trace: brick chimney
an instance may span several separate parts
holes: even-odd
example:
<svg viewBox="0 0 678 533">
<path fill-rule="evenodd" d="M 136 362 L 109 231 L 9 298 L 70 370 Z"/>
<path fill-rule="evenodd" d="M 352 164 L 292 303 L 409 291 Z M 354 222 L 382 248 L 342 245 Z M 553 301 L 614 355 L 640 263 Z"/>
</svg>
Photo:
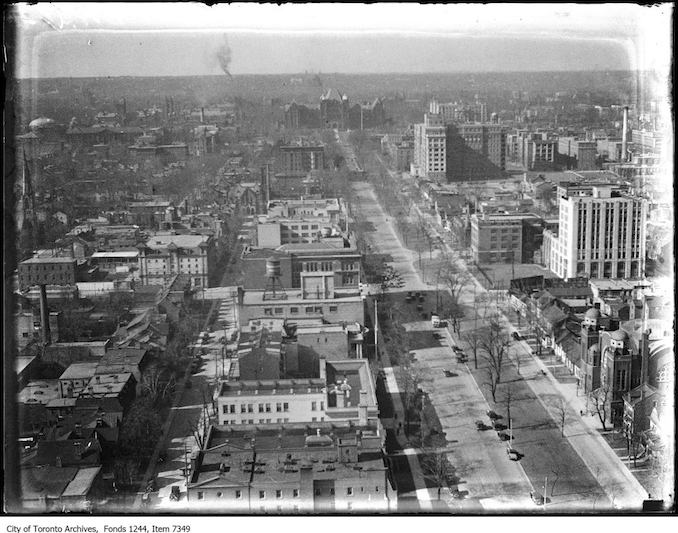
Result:
<svg viewBox="0 0 678 533">
<path fill-rule="evenodd" d="M 360 399 L 358 409 L 359 421 L 359 425 L 366 426 L 368 422 L 368 408 L 367 395 L 367 391 L 360 390 Z"/>
</svg>

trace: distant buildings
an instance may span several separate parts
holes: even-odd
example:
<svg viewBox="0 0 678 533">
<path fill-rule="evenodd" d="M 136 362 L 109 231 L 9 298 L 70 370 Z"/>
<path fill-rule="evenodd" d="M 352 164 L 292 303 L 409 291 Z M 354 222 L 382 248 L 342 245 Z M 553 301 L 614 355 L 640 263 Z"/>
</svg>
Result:
<svg viewBox="0 0 678 533">
<path fill-rule="evenodd" d="M 439 181 L 444 179 L 446 175 L 446 164 L 447 160 L 446 151 L 446 135 L 444 123 L 441 116 L 428 113 L 424 114 L 424 122 L 414 126 L 414 139 L 413 170 L 416 175 L 426 178 Z"/>
<path fill-rule="evenodd" d="M 69 257 L 35 257 L 22 261 L 19 265 L 19 283 L 20 287 L 25 288 L 35 285 L 74 285 L 76 281 L 76 259 Z"/>
<path fill-rule="evenodd" d="M 200 235 L 164 233 L 156 233 L 145 242 L 139 245 L 139 270 L 141 282 L 145 284 L 166 284 L 178 274 L 185 274 L 190 280 L 190 286 L 201 288 L 208 286 L 209 275 L 214 259 L 214 242 L 211 237 Z"/>
<path fill-rule="evenodd" d="M 638 278 L 644 276 L 645 268 L 647 204 L 646 200 L 630 194 L 623 188 L 606 184 L 599 185 L 589 184 L 561 184 L 556 191 L 559 204 L 559 232 L 544 231 L 544 259 L 546 266 L 562 278 L 585 276 L 592 278 Z"/>
<path fill-rule="evenodd" d="M 506 135 L 507 158 L 522 165 L 528 170 L 547 170 L 555 168 L 558 140 L 553 136 L 546 132 L 531 132 L 523 130 L 518 131 Z"/>
<path fill-rule="evenodd" d="M 565 164 L 567 168 L 575 168 L 578 170 L 594 170 L 598 168 L 597 161 L 597 144 L 595 140 L 590 140 L 573 137 L 561 136 L 558 140 L 558 149 L 559 159 Z"/>
<path fill-rule="evenodd" d="M 506 136 L 505 129 L 499 125 L 483 123 L 464 123 L 462 124 L 449 124 L 446 128 L 446 176 L 448 181 L 466 181 L 486 179 L 494 179 L 504 177 L 504 172 L 506 168 Z"/>
</svg>

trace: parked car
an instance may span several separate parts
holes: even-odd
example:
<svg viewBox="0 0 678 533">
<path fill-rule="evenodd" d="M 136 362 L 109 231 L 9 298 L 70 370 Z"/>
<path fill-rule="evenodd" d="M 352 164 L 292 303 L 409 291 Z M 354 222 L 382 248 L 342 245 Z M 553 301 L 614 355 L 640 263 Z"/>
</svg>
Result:
<svg viewBox="0 0 678 533">
<path fill-rule="evenodd" d="M 497 420 L 503 418 L 503 417 L 492 410 L 488 410 L 486 413 L 489 418 L 493 420 Z"/>
<path fill-rule="evenodd" d="M 444 370 L 443 372 L 446 378 L 447 377 L 456 377 L 459 375 L 449 370 Z"/>
<path fill-rule="evenodd" d="M 491 427 L 487 425 L 482 421 L 480 420 L 476 420 L 475 423 L 476 427 L 478 431 L 485 431 L 491 429 Z"/>
<path fill-rule="evenodd" d="M 440 318 L 438 314 L 431 313 L 431 321 L 432 327 L 436 328 L 440 327 Z"/>
<path fill-rule="evenodd" d="M 544 496 L 538 492 L 534 491 L 530 491 L 530 496 L 533 502 L 538 505 L 543 505 L 544 503 Z"/>
<path fill-rule="evenodd" d="M 521 456 L 521 454 L 517 451 L 516 450 L 511 448 L 507 448 L 507 454 L 510 460 L 515 461 L 516 461 L 520 460 Z"/>
</svg>

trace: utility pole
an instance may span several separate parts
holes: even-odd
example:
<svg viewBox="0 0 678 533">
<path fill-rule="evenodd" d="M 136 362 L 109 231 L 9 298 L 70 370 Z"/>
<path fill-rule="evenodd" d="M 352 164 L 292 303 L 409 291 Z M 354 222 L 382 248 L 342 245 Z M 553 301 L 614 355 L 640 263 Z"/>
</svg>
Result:
<svg viewBox="0 0 678 533">
<path fill-rule="evenodd" d="M 187 504 L 189 501 L 189 473 L 188 454 L 186 446 L 186 444 L 184 441 L 184 464 L 185 462 L 184 474 L 186 485 L 186 492 Z"/>
<path fill-rule="evenodd" d="M 378 302 L 376 298 L 374 300 L 375 307 L 374 310 L 375 332 L 374 330 L 375 340 L 375 357 L 378 361 L 379 358 L 378 349 L 378 334 L 379 330 L 378 321 Z"/>
</svg>

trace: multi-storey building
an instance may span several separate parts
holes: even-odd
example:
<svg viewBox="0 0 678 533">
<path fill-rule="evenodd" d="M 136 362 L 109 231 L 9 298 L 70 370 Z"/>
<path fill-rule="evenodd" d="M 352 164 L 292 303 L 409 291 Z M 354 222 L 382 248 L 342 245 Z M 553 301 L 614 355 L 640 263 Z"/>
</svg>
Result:
<svg viewBox="0 0 678 533">
<path fill-rule="evenodd" d="M 506 166 L 506 134 L 502 126 L 490 124 L 474 123 L 467 123 L 463 124 L 449 124 L 446 128 L 446 176 L 448 181 L 461 181 L 483 179 L 490 179 L 503 177 Z"/>
<path fill-rule="evenodd" d="M 169 233 L 165 234 L 157 233 L 149 238 L 146 242 L 139 245 L 139 271 L 142 284 L 151 285 L 166 284 L 178 274 L 185 274 L 190 281 L 192 287 L 208 287 L 210 269 L 214 259 L 214 242 L 211 237 L 202 235 L 178 234 Z"/>
<path fill-rule="evenodd" d="M 334 422 L 351 421 L 362 425 L 379 420 L 374 388 L 366 359 L 358 359 L 338 361 L 329 361 L 319 358 L 319 378 L 241 380 L 222 382 L 217 401 L 219 425 L 250 425 L 336 421 Z"/>
<path fill-rule="evenodd" d="M 309 172 L 315 170 L 322 170 L 325 165 L 323 145 L 313 145 L 300 143 L 280 146 L 279 150 L 278 167 L 279 172 L 288 175 L 305 175 Z"/>
<path fill-rule="evenodd" d="M 561 136 L 558 140 L 558 151 L 559 155 L 558 159 L 562 162 L 569 168 L 575 168 L 578 170 L 595 170 L 597 167 L 597 142 L 594 140 L 588 140 L 575 137 Z"/>
<path fill-rule="evenodd" d="M 314 424 L 283 424 L 261 427 L 254 432 L 247 426 L 211 426 L 204 447 L 193 454 L 187 488 L 191 506 L 220 511 L 256 513 L 307 513 L 363 511 L 372 512 L 394 511 L 397 507 L 397 495 L 385 464 L 382 448 L 384 444 L 384 433 L 379 423 L 361 424 L 319 422 Z"/>
<path fill-rule="evenodd" d="M 76 280 L 76 259 L 72 257 L 35 257 L 23 261 L 19 264 L 18 271 L 19 287 L 26 288 L 35 285 L 74 285 Z"/>
<path fill-rule="evenodd" d="M 540 247 L 544 223 L 542 219 L 533 214 L 526 213 L 508 215 L 504 214 L 475 214 L 471 216 L 471 251 L 474 262 L 479 263 L 503 262 L 516 263 L 530 262 L 534 259 L 535 251 Z"/>
<path fill-rule="evenodd" d="M 559 221 L 558 234 L 545 231 L 544 242 L 549 251 L 543 255 L 546 266 L 562 278 L 571 278 L 585 276 L 592 278 L 639 278 L 644 276 L 645 267 L 647 200 L 630 194 L 622 188 L 606 184 L 601 185 L 565 183 L 556 188 L 559 205 Z"/>
<path fill-rule="evenodd" d="M 413 164 L 416 174 L 423 177 L 435 180 L 440 180 L 446 177 L 446 136 L 444 123 L 441 116 L 428 113 L 424 115 L 424 122 L 420 124 L 416 124 L 414 128 L 414 145 Z"/>
</svg>

